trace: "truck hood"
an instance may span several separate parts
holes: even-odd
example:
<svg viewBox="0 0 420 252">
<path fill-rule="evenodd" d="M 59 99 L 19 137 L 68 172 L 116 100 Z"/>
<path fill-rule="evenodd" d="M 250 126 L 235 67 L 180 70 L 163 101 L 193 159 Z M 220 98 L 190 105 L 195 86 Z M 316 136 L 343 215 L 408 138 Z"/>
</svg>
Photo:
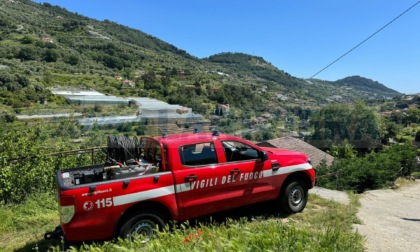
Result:
<svg viewBox="0 0 420 252">
<path fill-rule="evenodd" d="M 299 156 L 303 155 L 306 156 L 306 154 L 300 152 L 289 150 L 277 148 L 267 147 L 262 147 L 262 149 L 266 151 L 275 155 L 280 155 L 295 156 L 295 155 Z"/>
<path fill-rule="evenodd" d="M 277 148 L 266 147 L 262 147 L 263 150 L 267 152 L 271 159 L 277 160 L 282 166 L 287 165 L 293 165 L 305 163 L 308 163 L 308 156 L 305 154 L 300 152 L 283 149 Z"/>
</svg>

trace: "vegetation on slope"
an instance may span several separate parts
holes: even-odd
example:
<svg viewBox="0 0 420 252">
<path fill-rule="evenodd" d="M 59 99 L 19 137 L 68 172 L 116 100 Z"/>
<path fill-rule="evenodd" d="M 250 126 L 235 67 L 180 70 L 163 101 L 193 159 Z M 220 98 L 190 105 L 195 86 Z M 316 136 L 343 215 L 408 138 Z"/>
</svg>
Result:
<svg viewBox="0 0 420 252">
<path fill-rule="evenodd" d="M 369 79 L 363 77 L 357 76 L 350 76 L 352 77 L 348 77 L 336 81 L 335 84 L 343 87 L 347 87 L 359 89 L 359 90 L 369 92 L 378 92 L 383 95 L 387 95 L 392 96 L 400 94 L 394 90 L 391 89 L 376 81 L 373 81 Z"/>
<path fill-rule="evenodd" d="M 339 95 L 343 101 L 354 101 L 360 99 L 367 99 L 377 92 L 377 99 L 382 98 L 381 88 L 371 88 L 368 93 L 353 84 L 351 89 L 346 89 L 332 83 L 319 80 L 305 80 L 294 77 L 270 64 L 261 58 L 240 53 L 223 53 L 211 56 L 206 59 L 199 59 L 190 55 L 186 52 L 145 33 L 107 20 L 102 22 L 70 12 L 60 7 L 51 5 L 47 3 L 37 4 L 27 0 L 16 0 L 1 3 L 0 24 L 0 81 L 2 110 L 11 113 L 19 113 L 19 108 L 48 103 L 45 106 L 62 102 L 53 98 L 46 88 L 56 85 L 85 86 L 109 94 L 124 96 L 148 96 L 191 107 L 196 111 L 206 116 L 212 113 L 217 103 L 228 103 L 240 112 L 253 111 L 260 113 L 270 111 L 274 107 L 285 106 L 284 102 L 278 99 L 278 95 L 287 96 L 290 103 L 313 108 L 325 103 L 327 97 Z M 118 78 L 134 80 L 135 88 L 125 88 Z"/>
</svg>

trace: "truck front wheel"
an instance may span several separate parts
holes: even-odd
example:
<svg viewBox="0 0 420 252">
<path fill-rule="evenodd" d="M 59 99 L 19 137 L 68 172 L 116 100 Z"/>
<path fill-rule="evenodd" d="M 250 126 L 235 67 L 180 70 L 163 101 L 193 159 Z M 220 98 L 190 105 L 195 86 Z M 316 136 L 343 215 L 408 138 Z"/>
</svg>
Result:
<svg viewBox="0 0 420 252">
<path fill-rule="evenodd" d="M 280 203 L 283 210 L 288 214 L 300 212 L 304 209 L 307 203 L 308 197 L 308 190 L 306 184 L 301 180 L 293 180 L 286 185 L 280 197 Z"/>
<path fill-rule="evenodd" d="M 139 239 L 144 243 L 150 240 L 155 234 L 156 230 L 161 230 L 164 228 L 165 224 L 161 217 L 157 214 L 146 212 L 140 212 L 142 213 L 137 213 L 131 216 L 123 225 L 120 230 L 119 236 L 128 239 L 132 241 Z"/>
</svg>

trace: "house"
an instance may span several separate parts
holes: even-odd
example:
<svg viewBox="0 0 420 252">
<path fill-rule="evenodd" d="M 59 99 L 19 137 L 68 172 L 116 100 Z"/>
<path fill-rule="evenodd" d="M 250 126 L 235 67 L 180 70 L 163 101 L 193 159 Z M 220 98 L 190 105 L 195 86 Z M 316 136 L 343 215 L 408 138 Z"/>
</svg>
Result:
<svg viewBox="0 0 420 252">
<path fill-rule="evenodd" d="M 301 152 L 306 154 L 311 160 L 311 164 L 315 167 L 322 163 L 324 159 L 327 165 L 327 166 L 331 166 L 333 162 L 334 157 L 323 151 L 307 143 L 302 140 L 292 137 L 282 137 L 274 139 L 269 140 L 256 144 L 263 147 L 271 147 L 275 148 L 286 149 Z"/>
<path fill-rule="evenodd" d="M 288 97 L 282 94 L 278 93 L 273 97 L 276 99 L 282 100 L 283 101 L 287 101 L 288 99 Z"/>
<path fill-rule="evenodd" d="M 186 108 L 187 107 L 184 107 L 176 109 L 176 112 L 179 114 L 185 114 L 190 112 L 190 109 Z"/>
<path fill-rule="evenodd" d="M 272 116 L 271 114 L 266 112 L 267 113 L 263 113 L 261 116 L 265 119 L 269 119 L 273 117 Z"/>
<path fill-rule="evenodd" d="M 48 37 L 43 37 L 42 40 L 44 43 L 53 43 L 53 39 L 52 39 Z"/>
<path fill-rule="evenodd" d="M 229 105 L 230 104 L 218 104 L 217 107 L 217 111 L 219 114 L 220 115 L 224 115 L 228 114 L 230 110 Z"/>
<path fill-rule="evenodd" d="M 122 84 L 123 86 L 130 87 L 134 88 L 135 87 L 135 83 L 133 81 L 129 80 L 124 80 Z"/>
</svg>

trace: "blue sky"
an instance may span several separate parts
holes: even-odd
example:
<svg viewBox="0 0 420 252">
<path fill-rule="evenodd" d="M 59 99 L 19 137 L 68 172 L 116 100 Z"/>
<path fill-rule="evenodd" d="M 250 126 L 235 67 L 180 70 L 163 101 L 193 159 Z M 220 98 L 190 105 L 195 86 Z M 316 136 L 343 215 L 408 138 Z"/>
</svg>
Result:
<svg viewBox="0 0 420 252">
<path fill-rule="evenodd" d="M 100 20 L 107 19 L 145 32 L 186 51 L 190 54 L 200 58 L 223 52 L 240 52 L 262 57 L 275 66 L 299 78 L 309 78 L 323 68 L 361 42 L 419 1 L 415 0 L 300 0 L 267 0 L 263 1 L 247 0 L 119 0 L 38 0 L 34 2 L 46 2 L 86 16 Z M 420 93 L 420 2 L 415 7 L 339 61 L 319 74 L 315 78 L 332 81 L 354 75 L 359 75 L 379 82 L 402 93 Z"/>
</svg>

